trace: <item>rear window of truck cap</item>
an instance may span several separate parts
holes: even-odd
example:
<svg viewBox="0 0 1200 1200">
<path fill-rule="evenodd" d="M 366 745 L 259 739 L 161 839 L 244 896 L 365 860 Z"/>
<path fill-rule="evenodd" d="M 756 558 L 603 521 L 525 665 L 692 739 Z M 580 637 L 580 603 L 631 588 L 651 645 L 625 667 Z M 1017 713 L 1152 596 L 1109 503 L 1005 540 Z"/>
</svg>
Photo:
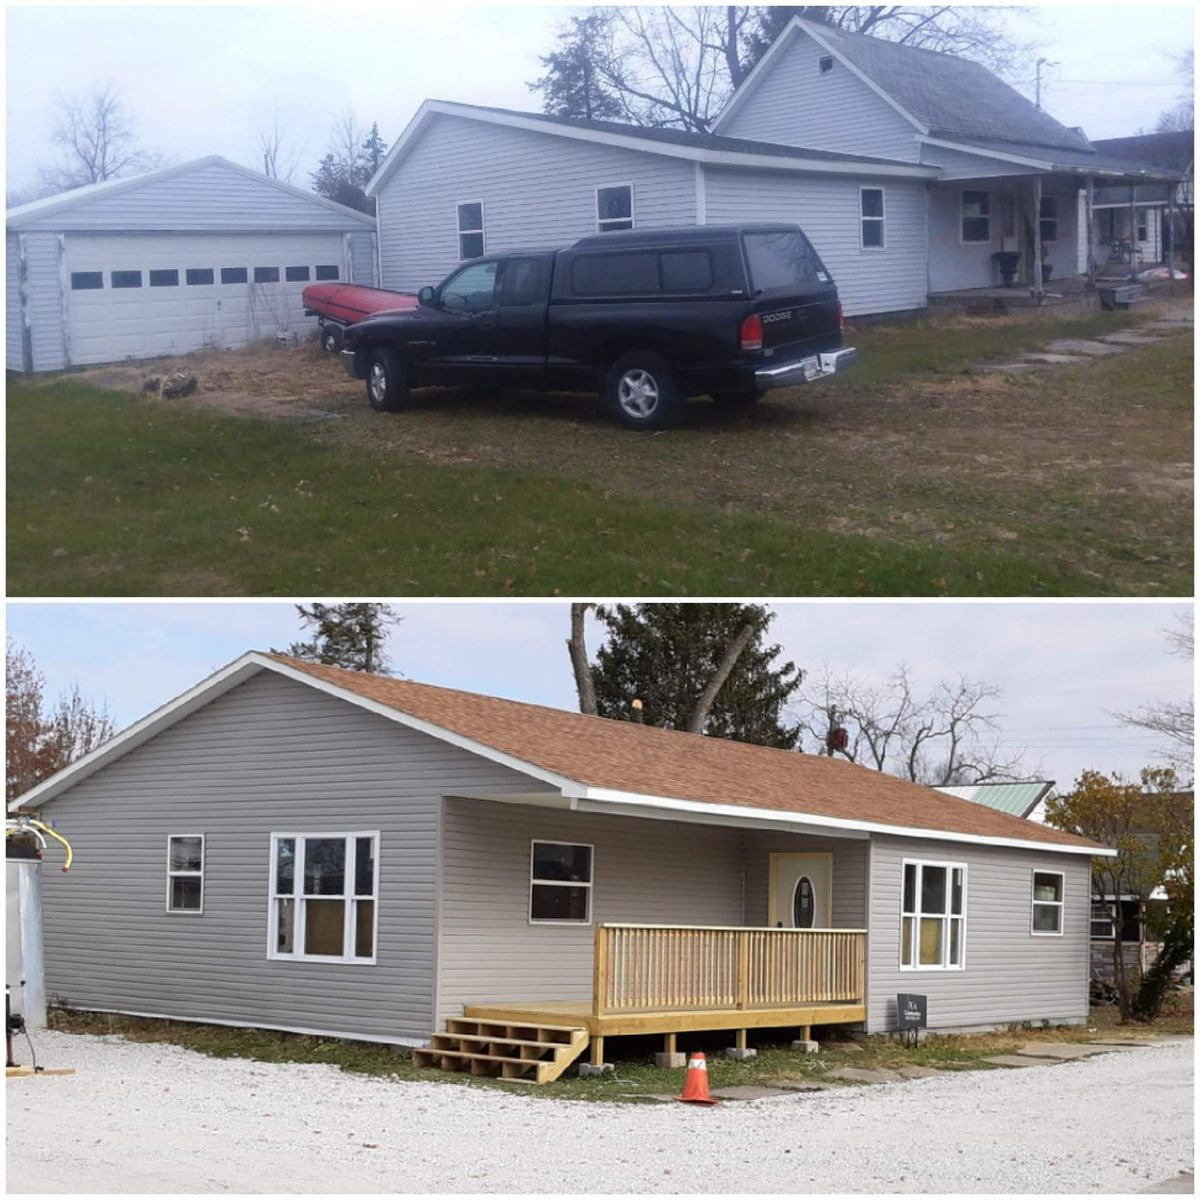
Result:
<svg viewBox="0 0 1200 1200">
<path fill-rule="evenodd" d="M 814 248 L 799 228 L 746 230 L 742 236 L 750 278 L 752 291 L 761 292 L 792 288 L 799 285 L 831 282 L 830 277 Z"/>
</svg>

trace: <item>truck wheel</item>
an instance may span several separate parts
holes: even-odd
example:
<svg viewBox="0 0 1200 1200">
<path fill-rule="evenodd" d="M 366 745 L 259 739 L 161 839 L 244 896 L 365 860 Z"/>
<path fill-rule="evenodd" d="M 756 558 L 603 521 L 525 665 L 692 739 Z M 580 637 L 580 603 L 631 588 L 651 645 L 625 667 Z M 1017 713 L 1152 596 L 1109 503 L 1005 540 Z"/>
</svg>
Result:
<svg viewBox="0 0 1200 1200">
<path fill-rule="evenodd" d="M 652 352 L 636 351 L 624 355 L 613 363 L 607 374 L 605 397 L 607 407 L 615 419 L 631 429 L 657 429 L 666 427 L 676 421 L 685 400 L 678 388 L 669 365 L 663 357 Z"/>
<path fill-rule="evenodd" d="M 754 389 L 748 391 L 738 392 L 716 393 L 712 394 L 712 398 L 719 406 L 732 409 L 748 407 L 760 401 L 767 393 L 763 390 Z"/>
<path fill-rule="evenodd" d="M 322 326 L 321 337 L 322 348 L 326 353 L 333 354 L 340 352 L 343 342 L 343 332 L 340 326 L 326 324 Z"/>
<path fill-rule="evenodd" d="M 370 405 L 376 412 L 398 412 L 409 404 L 409 392 L 400 356 L 396 350 L 389 347 L 380 347 L 371 352 L 366 379 L 367 394 Z"/>
</svg>

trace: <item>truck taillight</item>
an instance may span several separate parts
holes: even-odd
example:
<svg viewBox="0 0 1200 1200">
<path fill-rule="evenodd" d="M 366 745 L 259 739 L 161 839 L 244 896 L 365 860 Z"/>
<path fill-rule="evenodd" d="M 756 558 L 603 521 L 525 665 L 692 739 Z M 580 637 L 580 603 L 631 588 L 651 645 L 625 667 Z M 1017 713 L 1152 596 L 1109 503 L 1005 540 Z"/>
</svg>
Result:
<svg viewBox="0 0 1200 1200">
<path fill-rule="evenodd" d="M 839 331 L 843 329 L 844 325 L 844 314 L 842 302 L 838 299 L 836 308 Z"/>
<path fill-rule="evenodd" d="M 747 351 L 761 350 L 763 346 L 763 324 L 760 314 L 751 314 L 745 318 L 740 327 L 740 345 L 742 350 Z"/>
</svg>

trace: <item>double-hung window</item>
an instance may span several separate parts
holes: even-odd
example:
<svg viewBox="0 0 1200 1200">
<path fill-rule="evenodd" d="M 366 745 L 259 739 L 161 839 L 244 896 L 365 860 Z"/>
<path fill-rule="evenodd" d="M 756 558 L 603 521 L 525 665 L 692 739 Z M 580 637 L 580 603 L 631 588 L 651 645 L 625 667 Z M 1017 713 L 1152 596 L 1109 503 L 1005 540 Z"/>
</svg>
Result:
<svg viewBox="0 0 1200 1200">
<path fill-rule="evenodd" d="M 985 190 L 964 189 L 961 194 L 961 242 L 966 243 L 989 243 L 991 239 L 990 230 L 990 194 Z"/>
<path fill-rule="evenodd" d="M 1057 936 L 1063 933 L 1064 877 L 1062 872 L 1034 870 L 1032 874 L 1032 897 L 1031 934 L 1037 936 Z"/>
<path fill-rule="evenodd" d="M 379 833 L 272 834 L 271 844 L 269 935 L 268 958 L 310 961 L 375 963 L 376 955 Z"/>
<path fill-rule="evenodd" d="M 626 230 L 634 228 L 633 210 L 633 189 L 631 184 L 598 187 L 596 193 L 597 221 L 597 232 L 619 230 Z"/>
<path fill-rule="evenodd" d="M 485 252 L 485 239 L 483 205 L 481 201 L 471 201 L 457 204 L 457 224 L 459 244 L 459 260 L 466 260 L 482 257 Z"/>
<path fill-rule="evenodd" d="M 966 879 L 966 864 L 906 860 L 903 865 L 901 941 L 900 965 L 902 970 L 933 970 L 962 969 L 964 964 Z"/>
<path fill-rule="evenodd" d="M 585 844 L 561 843 L 533 840 L 531 850 L 530 920 L 536 923 L 590 923 L 593 873 L 593 846 Z"/>
<path fill-rule="evenodd" d="M 885 249 L 884 210 L 884 190 L 880 188 L 865 188 L 860 188 L 861 247 L 865 249 Z"/>
<path fill-rule="evenodd" d="M 167 912 L 203 913 L 204 834 L 190 834 L 186 835 L 169 835 L 168 840 L 167 869 Z"/>
<path fill-rule="evenodd" d="M 1040 237 L 1043 242 L 1052 242 L 1058 240 L 1058 198 L 1054 196 L 1042 196 L 1040 203 Z"/>
</svg>

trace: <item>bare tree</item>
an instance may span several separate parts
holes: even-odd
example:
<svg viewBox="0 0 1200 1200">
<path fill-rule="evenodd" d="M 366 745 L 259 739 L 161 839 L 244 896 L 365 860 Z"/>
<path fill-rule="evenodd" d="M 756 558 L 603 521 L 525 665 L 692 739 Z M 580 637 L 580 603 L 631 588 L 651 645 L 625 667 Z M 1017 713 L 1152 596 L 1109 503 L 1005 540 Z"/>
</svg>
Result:
<svg viewBox="0 0 1200 1200">
<path fill-rule="evenodd" d="M 1194 777 L 1195 750 L 1194 741 L 1195 731 L 1194 698 L 1190 696 L 1178 701 L 1165 700 L 1155 701 L 1128 712 L 1110 714 L 1126 726 L 1144 729 L 1160 736 L 1163 740 L 1162 759 L 1183 779 L 1189 781 Z M 1194 659 L 1194 618 L 1191 609 L 1178 613 L 1176 627 L 1162 631 L 1168 643 L 1168 653 L 1189 662 Z"/>
<path fill-rule="evenodd" d="M 580 712 L 589 715 L 597 715 L 597 703 L 591 666 L 587 652 L 585 637 L 585 619 L 588 609 L 596 607 L 594 603 L 571 603 L 571 627 L 570 636 L 566 642 L 575 680 Z"/>
<path fill-rule="evenodd" d="M 151 169 L 164 163 L 163 156 L 140 148 L 136 141 L 136 124 L 113 86 L 108 85 L 85 94 L 59 98 L 52 141 L 64 150 L 64 160 L 58 164 L 41 170 L 43 184 L 50 192 L 59 192 Z"/>
<path fill-rule="evenodd" d="M 687 722 L 686 731 L 694 733 L 701 733 L 714 703 L 721 689 L 727 681 L 743 651 L 755 635 L 756 630 L 752 624 L 746 624 L 726 649 L 719 664 L 702 690 L 695 707 Z"/>
<path fill-rule="evenodd" d="M 1184 132 L 1194 129 L 1194 51 L 1190 49 L 1176 57 L 1177 73 L 1180 79 L 1182 91 L 1179 99 L 1174 106 L 1160 114 L 1155 127 L 1155 132 Z"/>
<path fill-rule="evenodd" d="M 276 105 L 273 114 L 271 124 L 257 133 L 256 143 L 258 160 L 256 165 L 266 177 L 284 182 L 291 182 L 299 165 L 304 146 L 297 148 L 288 141 L 286 130 L 280 126 L 279 112 Z"/>
<path fill-rule="evenodd" d="M 798 705 L 801 727 L 825 754 L 838 754 L 853 762 L 931 786 L 1020 779 L 1029 775 L 1023 767 L 1023 753 L 1005 753 L 1000 743 L 998 714 L 990 709 L 1001 694 L 999 687 L 962 678 L 940 682 L 925 696 L 918 695 L 906 664 L 900 664 L 882 684 L 851 674 L 836 674 L 827 668 L 813 677 L 802 689 Z"/>
</svg>

